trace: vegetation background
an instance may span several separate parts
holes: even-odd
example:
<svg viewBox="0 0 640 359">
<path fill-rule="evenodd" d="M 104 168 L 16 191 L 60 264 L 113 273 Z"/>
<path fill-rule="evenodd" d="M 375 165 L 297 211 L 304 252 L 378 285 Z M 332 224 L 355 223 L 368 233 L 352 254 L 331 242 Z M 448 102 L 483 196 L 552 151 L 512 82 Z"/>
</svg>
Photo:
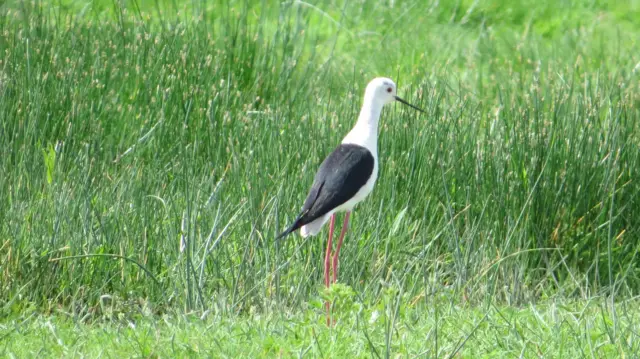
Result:
<svg viewBox="0 0 640 359">
<path fill-rule="evenodd" d="M 481 0 L 431 1 L 256 1 L 149 1 L 28 1 L 6 0 L 0 8 L 0 357 L 77 357 L 300 356 L 323 357 L 635 357 L 639 356 L 640 220 L 640 1 L 533 1 Z M 380 130 L 381 174 L 373 195 L 357 208 L 341 256 L 340 283 L 328 290 L 321 287 L 324 233 L 308 241 L 294 235 L 281 243 L 272 240 L 297 213 L 319 163 L 355 123 L 365 84 L 375 76 L 389 76 L 398 83 L 400 96 L 428 110 L 424 116 L 396 104 L 384 110 Z M 323 299 L 332 298 L 337 325 L 328 329 L 323 323 Z"/>
</svg>

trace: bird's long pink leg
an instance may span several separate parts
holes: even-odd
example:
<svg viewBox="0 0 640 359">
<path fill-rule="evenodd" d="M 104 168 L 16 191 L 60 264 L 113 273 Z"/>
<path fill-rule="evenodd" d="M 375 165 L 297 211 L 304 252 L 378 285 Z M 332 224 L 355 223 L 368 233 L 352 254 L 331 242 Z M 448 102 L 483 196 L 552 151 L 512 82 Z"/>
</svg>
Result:
<svg viewBox="0 0 640 359">
<path fill-rule="evenodd" d="M 341 247 L 348 228 L 350 215 L 351 211 L 347 211 L 344 220 L 339 239 L 337 245 L 335 253 L 333 257 L 333 283 L 335 283 L 337 279 L 338 271 L 338 258 Z"/>
<path fill-rule="evenodd" d="M 329 235 L 327 245 L 325 260 L 324 264 L 325 284 L 328 289 L 330 285 L 330 268 L 331 262 L 332 240 L 334 230 L 335 220 L 335 214 L 333 214 L 330 220 L 329 231 Z M 326 301 L 325 304 L 327 319 L 327 325 L 330 325 L 331 320 L 330 317 L 330 305 L 329 301 Z"/>
</svg>

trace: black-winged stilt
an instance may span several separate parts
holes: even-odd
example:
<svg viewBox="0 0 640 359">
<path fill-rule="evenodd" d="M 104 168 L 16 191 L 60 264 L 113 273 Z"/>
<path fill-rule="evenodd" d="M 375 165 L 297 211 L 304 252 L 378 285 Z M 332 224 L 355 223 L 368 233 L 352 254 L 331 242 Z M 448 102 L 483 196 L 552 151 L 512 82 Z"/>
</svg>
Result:
<svg viewBox="0 0 640 359">
<path fill-rule="evenodd" d="M 279 239 L 298 229 L 303 237 L 317 235 L 325 223 L 330 220 L 328 240 L 324 265 L 325 284 L 328 288 L 337 278 L 339 252 L 348 227 L 350 214 L 354 206 L 366 198 L 372 191 L 377 178 L 379 168 L 377 150 L 378 126 L 379 118 L 384 105 L 398 101 L 424 113 L 424 111 L 402 99 L 396 95 L 396 85 L 391 79 L 379 77 L 372 80 L 366 87 L 363 104 L 356 124 L 339 145 L 320 165 L 312 186 L 300 213 L 291 226 L 276 238 Z M 340 235 L 333 258 L 331 254 L 336 212 L 346 211 Z M 327 301 L 327 322 L 330 323 L 329 309 L 330 305 Z M 333 281 L 329 280 L 331 264 L 333 269 Z"/>
</svg>

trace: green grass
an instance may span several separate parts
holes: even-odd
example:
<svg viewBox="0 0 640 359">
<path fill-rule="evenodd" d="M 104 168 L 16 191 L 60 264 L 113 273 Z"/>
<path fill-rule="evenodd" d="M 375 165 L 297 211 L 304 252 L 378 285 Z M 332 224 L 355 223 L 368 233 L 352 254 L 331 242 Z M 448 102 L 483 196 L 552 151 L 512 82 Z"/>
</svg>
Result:
<svg viewBox="0 0 640 359">
<path fill-rule="evenodd" d="M 640 343 L 637 339 L 640 316 L 637 300 L 618 304 L 619 316 L 614 319 L 599 298 L 588 302 L 562 303 L 551 302 L 547 304 L 520 308 L 491 306 L 484 309 L 454 304 L 444 297 L 434 300 L 435 306 L 409 305 L 396 312 L 393 297 L 389 301 L 368 309 L 353 303 L 339 315 L 335 328 L 329 328 L 320 317 L 322 307 L 289 313 L 255 314 L 251 316 L 210 316 L 185 315 L 166 317 L 146 317 L 136 320 L 120 318 L 107 309 L 99 324 L 83 324 L 62 315 L 44 317 L 35 315 L 0 325 L 0 335 L 4 336 L 0 351 L 5 357 L 28 358 L 37 353 L 37 357 L 139 357 L 144 358 L 175 357 L 326 357 L 384 357 L 501 358 L 605 358 L 636 358 L 640 350 Z"/>
<path fill-rule="evenodd" d="M 401 96 L 427 110 L 424 116 L 396 104 L 383 111 L 380 132 L 381 173 L 375 191 L 356 211 L 341 255 L 340 280 L 354 293 L 367 314 L 384 303 L 388 290 L 397 292 L 398 306 L 422 318 L 415 339 L 441 329 L 435 314 L 460 306 L 449 318 L 479 319 L 487 313 L 494 324 L 503 320 L 499 312 L 524 310 L 524 322 L 537 320 L 537 305 L 596 302 L 601 311 L 589 311 L 575 322 L 575 347 L 552 346 L 545 354 L 563 356 L 597 342 L 587 334 L 607 335 L 611 357 L 637 349 L 636 311 L 625 318 L 612 309 L 635 296 L 640 288 L 640 184 L 640 2 L 527 1 L 515 6 L 509 1 L 281 2 L 277 5 L 249 0 L 228 2 L 103 1 L 5 2 L 0 8 L 0 315 L 5 322 L 25 320 L 27 313 L 40 313 L 24 324 L 36 331 L 49 313 L 66 336 L 81 328 L 99 333 L 105 298 L 118 304 L 121 317 L 135 321 L 143 310 L 142 329 L 166 315 L 176 333 L 188 333 L 191 327 L 180 327 L 182 314 L 204 313 L 267 337 L 271 317 L 283 328 L 300 319 L 319 333 L 322 314 L 307 307 L 321 295 L 323 245 L 327 233 L 306 242 L 295 236 L 276 244 L 272 238 L 295 217 L 319 163 L 353 125 L 366 82 L 377 75 L 395 78 Z M 337 331 L 363 345 L 354 354 L 370 355 L 353 316 Z M 399 320 L 367 329 L 387 336 L 410 325 L 402 315 Z M 452 327 L 442 353 L 451 353 L 469 328 Z M 563 321 L 555 317 L 540 331 L 540 338 L 559 338 Z M 507 341 L 525 343 L 536 335 L 506 330 Z M 450 301 L 428 301 L 431 295 L 450 291 Z M 283 344 L 291 354 L 299 349 L 292 339 Z M 415 352 L 437 349 L 415 341 Z M 466 343 L 461 354 L 478 357 Z M 482 331 L 487 342 L 498 334 Z M 374 346 L 383 353 L 386 343 Z"/>
</svg>

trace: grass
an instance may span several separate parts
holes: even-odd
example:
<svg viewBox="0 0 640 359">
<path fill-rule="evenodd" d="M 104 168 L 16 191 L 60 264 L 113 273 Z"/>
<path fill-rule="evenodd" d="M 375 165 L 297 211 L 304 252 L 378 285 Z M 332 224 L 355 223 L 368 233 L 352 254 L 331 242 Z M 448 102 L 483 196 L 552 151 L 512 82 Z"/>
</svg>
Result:
<svg viewBox="0 0 640 359">
<path fill-rule="evenodd" d="M 386 302 L 368 309 L 353 305 L 341 313 L 335 328 L 328 328 L 321 318 L 322 306 L 286 314 L 255 314 L 251 316 L 209 316 L 183 315 L 157 318 L 152 316 L 136 320 L 128 320 L 106 311 L 99 325 L 87 325 L 60 315 L 50 317 L 34 316 L 0 325 L 0 335 L 7 335 L 1 350 L 5 357 L 26 358 L 38 353 L 40 357 L 204 357 L 387 357 L 500 358 L 523 357 L 527 358 L 608 357 L 637 357 L 640 347 L 633 333 L 638 333 L 640 314 L 637 300 L 618 304 L 620 315 L 615 321 L 600 300 L 595 298 L 589 302 L 557 303 L 519 308 L 491 306 L 487 308 L 461 306 L 440 297 L 438 306 L 409 306 L 394 314 L 393 303 Z M 390 321 L 394 321 L 392 333 L 385 330 Z"/>
<path fill-rule="evenodd" d="M 565 349 L 551 345 L 544 355 L 617 356 L 637 349 L 636 310 L 622 315 L 615 306 L 634 300 L 640 286 L 639 234 L 640 116 L 639 3 L 573 2 L 421 2 L 283 2 L 276 6 L 249 0 L 230 2 L 7 2 L 1 7 L 0 30 L 0 315 L 10 333 L 21 320 L 32 334 L 50 319 L 65 336 L 84 329 L 90 334 L 122 328 L 117 324 L 101 326 L 107 302 L 117 304 L 116 313 L 147 328 L 168 315 L 168 333 L 196 332 L 219 320 L 267 339 L 272 324 L 289 329 L 297 320 L 309 325 L 301 342 L 311 345 L 309 330 L 362 344 L 354 355 L 370 355 L 365 330 L 404 342 L 396 332 L 412 333 L 408 316 L 356 328 L 358 315 L 349 315 L 336 334 L 320 327 L 319 313 L 307 307 L 320 296 L 324 236 L 307 242 L 294 237 L 278 244 L 271 239 L 297 214 L 318 164 L 353 124 L 367 80 L 380 75 L 395 78 L 401 96 L 427 110 L 424 117 L 397 105 L 384 110 L 380 132 L 381 173 L 375 192 L 354 214 L 350 234 L 341 253 L 341 282 L 366 314 L 385 303 L 389 290 L 396 294 L 396 308 L 421 318 L 414 339 L 441 330 L 437 312 L 452 321 L 469 317 L 470 327 L 453 326 L 441 347 L 407 339 L 407 353 L 454 353 L 459 338 L 469 337 L 458 353 L 477 358 L 497 335 L 493 328 L 469 331 L 486 314 L 486 325 L 520 320 L 499 313 L 523 313 L 523 323 L 536 322 L 539 313 L 554 313 L 552 306 L 579 305 L 560 314 L 570 319 L 577 307 L 588 309 L 565 329 L 559 316 L 546 320 L 529 334 L 514 329 L 501 332 L 520 349 L 538 333 L 542 343 L 569 334 L 577 343 Z M 218 319 L 181 326 L 184 318 L 205 313 Z M 376 341 L 379 354 L 405 350 Z M 281 344 L 291 356 L 299 349 L 293 338 Z M 434 293 L 450 292 L 448 300 L 430 301 Z M 5 350 L 39 350 L 30 344 L 9 347 Z M 606 335 L 608 352 L 594 351 Z M 486 345 L 468 346 L 477 339 Z"/>
</svg>

